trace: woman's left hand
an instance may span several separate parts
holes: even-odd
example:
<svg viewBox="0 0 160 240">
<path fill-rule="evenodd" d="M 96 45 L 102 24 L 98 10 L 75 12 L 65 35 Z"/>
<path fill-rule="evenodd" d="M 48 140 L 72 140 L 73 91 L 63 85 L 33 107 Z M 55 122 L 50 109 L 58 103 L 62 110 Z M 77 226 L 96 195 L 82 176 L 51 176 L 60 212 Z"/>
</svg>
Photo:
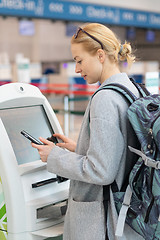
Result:
<svg viewBox="0 0 160 240">
<path fill-rule="evenodd" d="M 31 142 L 32 147 L 37 149 L 39 153 L 40 157 L 42 161 L 43 162 L 47 162 L 47 160 L 48 156 L 55 145 L 53 142 L 49 141 L 44 138 L 41 137 L 39 138 L 42 143 L 44 143 L 44 145 L 40 145 L 32 143 Z"/>
</svg>

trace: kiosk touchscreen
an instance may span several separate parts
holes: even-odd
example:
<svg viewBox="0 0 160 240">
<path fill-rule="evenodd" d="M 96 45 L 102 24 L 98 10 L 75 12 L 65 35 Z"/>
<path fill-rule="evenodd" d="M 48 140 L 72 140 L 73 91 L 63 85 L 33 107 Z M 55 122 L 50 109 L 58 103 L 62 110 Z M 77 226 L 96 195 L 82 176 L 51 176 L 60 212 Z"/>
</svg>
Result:
<svg viewBox="0 0 160 240">
<path fill-rule="evenodd" d="M 22 131 L 28 133 L 35 138 L 39 140 L 39 136 L 50 139 L 54 132 L 62 133 L 62 129 L 48 101 L 38 88 L 29 84 L 21 83 L 10 83 L 0 87 L 0 217 L 0 240 L 32 240 L 45 239 L 63 234 L 63 222 L 67 204 L 69 182 L 65 179 L 48 172 L 46 168 L 46 164 L 41 161 L 37 150 L 32 148 L 30 140 L 23 136 Z M 52 140 L 57 142 L 57 138 Z"/>
</svg>

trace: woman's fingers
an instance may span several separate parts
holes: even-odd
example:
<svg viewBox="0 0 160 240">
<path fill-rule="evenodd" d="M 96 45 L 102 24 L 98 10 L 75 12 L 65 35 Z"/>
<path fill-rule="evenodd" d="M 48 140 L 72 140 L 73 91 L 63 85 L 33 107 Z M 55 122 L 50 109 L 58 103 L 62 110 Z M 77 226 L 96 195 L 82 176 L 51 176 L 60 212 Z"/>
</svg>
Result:
<svg viewBox="0 0 160 240">
<path fill-rule="evenodd" d="M 62 142 L 64 143 L 56 143 L 56 146 L 63 147 L 61 148 L 66 148 L 66 143 Z"/>
<path fill-rule="evenodd" d="M 42 143 L 45 143 L 41 145 L 40 145 L 32 143 L 32 147 L 36 148 L 38 150 L 40 157 L 40 158 L 43 162 L 47 162 L 47 160 L 48 156 L 55 145 L 53 142 L 49 141 L 44 138 L 41 137 L 39 138 Z"/>
<path fill-rule="evenodd" d="M 41 150 L 44 145 L 51 145 L 51 144 L 54 145 L 54 143 L 50 141 L 48 141 L 47 139 L 41 137 L 39 138 L 40 140 L 43 143 L 42 145 L 38 145 L 38 144 L 33 143 L 31 144 L 33 148 L 36 148 L 36 149 Z M 43 145 L 43 144 L 45 144 Z"/>
<path fill-rule="evenodd" d="M 54 143 L 44 138 L 40 137 L 39 136 L 40 141 L 45 144 L 48 145 L 51 143 Z"/>
<path fill-rule="evenodd" d="M 64 135 L 62 134 L 56 133 L 54 134 L 53 135 L 53 136 L 58 138 L 59 139 L 60 139 L 64 142 L 66 142 L 68 138 Z"/>
</svg>

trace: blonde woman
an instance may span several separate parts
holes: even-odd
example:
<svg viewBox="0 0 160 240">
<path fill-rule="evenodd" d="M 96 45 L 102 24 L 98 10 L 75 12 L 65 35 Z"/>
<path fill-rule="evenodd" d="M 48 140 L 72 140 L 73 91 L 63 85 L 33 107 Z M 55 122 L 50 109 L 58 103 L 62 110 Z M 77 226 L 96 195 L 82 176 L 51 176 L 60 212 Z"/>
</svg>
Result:
<svg viewBox="0 0 160 240">
<path fill-rule="evenodd" d="M 64 142 L 55 145 L 40 136 L 40 140 L 46 145 L 38 145 L 32 144 L 32 146 L 38 149 L 42 161 L 47 163 L 48 171 L 70 179 L 70 189 L 67 213 L 66 212 L 63 240 L 115 240 L 119 239 L 124 240 L 128 240 L 143 239 L 126 224 L 122 239 L 115 236 L 115 231 L 117 219 L 117 213 L 115 208 L 111 189 L 107 192 L 108 196 L 107 225 L 106 220 L 103 199 L 103 186 L 109 185 L 115 180 L 120 189 L 131 166 L 133 156 L 128 152 L 127 145 L 136 146 L 136 137 L 134 137 L 132 130 L 128 131 L 130 125 L 127 119 L 126 112 L 128 108 L 128 103 L 123 96 L 112 90 L 101 90 L 91 99 L 86 110 L 77 143 L 60 134 L 54 135 Z M 102 86 L 112 83 L 119 83 L 127 87 L 138 97 L 138 91 L 125 73 L 121 73 L 119 67 L 119 62 L 127 60 L 128 64 L 132 64 L 136 58 L 132 54 L 132 50 L 129 43 L 122 44 L 111 30 L 103 25 L 95 23 L 91 23 L 79 28 L 71 40 L 71 49 L 73 57 L 76 63 L 75 71 L 78 73 L 90 84 L 99 82 Z M 127 168 L 125 168 L 127 159 L 131 159 L 127 164 Z"/>
</svg>

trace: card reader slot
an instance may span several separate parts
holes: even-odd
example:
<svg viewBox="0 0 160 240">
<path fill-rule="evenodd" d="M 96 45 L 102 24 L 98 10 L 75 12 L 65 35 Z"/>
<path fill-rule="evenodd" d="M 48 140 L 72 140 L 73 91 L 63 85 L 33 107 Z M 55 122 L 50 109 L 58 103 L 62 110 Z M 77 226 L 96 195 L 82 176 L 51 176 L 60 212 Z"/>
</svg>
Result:
<svg viewBox="0 0 160 240">
<path fill-rule="evenodd" d="M 57 178 L 51 178 L 49 179 L 48 179 L 34 183 L 32 184 L 32 188 L 35 188 L 43 186 L 47 184 L 49 184 L 57 181 Z"/>
<path fill-rule="evenodd" d="M 32 188 L 35 188 L 43 186 L 47 184 L 48 184 L 58 181 L 56 182 L 61 183 L 68 180 L 68 179 L 65 178 L 57 175 L 57 177 L 56 178 L 52 178 L 37 182 L 32 184 Z"/>
<path fill-rule="evenodd" d="M 54 220 L 61 218 L 65 215 L 67 208 L 67 200 L 54 204 L 37 209 L 37 219 L 41 219 L 45 218 L 50 219 L 56 219 Z"/>
</svg>

